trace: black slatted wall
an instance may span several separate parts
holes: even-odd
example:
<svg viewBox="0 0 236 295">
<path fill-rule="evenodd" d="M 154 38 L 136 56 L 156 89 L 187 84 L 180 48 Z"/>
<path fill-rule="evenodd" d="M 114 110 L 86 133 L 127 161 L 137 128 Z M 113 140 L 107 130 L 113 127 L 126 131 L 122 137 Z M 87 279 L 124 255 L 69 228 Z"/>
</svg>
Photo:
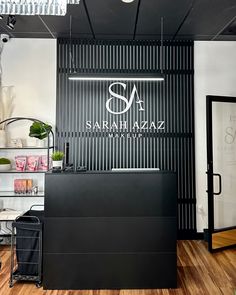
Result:
<svg viewBox="0 0 236 295">
<path fill-rule="evenodd" d="M 189 41 L 164 42 L 163 50 L 161 50 L 160 42 L 146 41 L 95 41 L 58 39 L 57 56 L 58 71 L 57 82 L 57 144 L 59 149 L 63 149 L 64 143 L 69 141 L 70 147 L 70 162 L 77 166 L 86 166 L 88 170 L 108 170 L 112 168 L 157 168 L 176 171 L 178 176 L 178 215 L 179 237 L 187 238 L 193 236 L 196 231 L 196 210 L 194 160 L 194 140 L 193 67 L 193 43 Z M 135 85 L 144 110 L 140 112 L 140 104 L 136 103 L 138 99 L 136 95 L 132 104 L 128 111 L 118 115 L 109 113 L 106 107 L 106 102 L 111 96 L 107 89 L 112 82 L 106 81 L 68 81 L 68 75 L 75 71 L 112 72 L 149 72 L 158 71 L 162 68 L 165 78 L 165 82 L 122 82 L 127 85 L 125 90 L 121 85 L 116 85 L 111 89 L 129 99 Z M 110 108 L 114 111 L 122 111 L 126 106 L 121 99 L 111 99 Z M 164 129 L 154 129 L 152 122 L 159 126 L 164 120 Z"/>
</svg>

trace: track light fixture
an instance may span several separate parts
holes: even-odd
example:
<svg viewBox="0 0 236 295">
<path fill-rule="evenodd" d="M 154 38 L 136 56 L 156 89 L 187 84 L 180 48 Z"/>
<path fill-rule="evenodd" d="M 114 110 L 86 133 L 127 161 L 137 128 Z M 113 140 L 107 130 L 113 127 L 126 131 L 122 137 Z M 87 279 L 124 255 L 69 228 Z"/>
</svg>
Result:
<svg viewBox="0 0 236 295">
<path fill-rule="evenodd" d="M 16 17 L 13 15 L 9 15 L 7 21 L 7 27 L 12 30 L 13 30 L 16 22 Z"/>
<path fill-rule="evenodd" d="M 135 72 L 77 72 L 75 71 L 74 62 L 73 63 L 74 73 L 70 73 L 68 76 L 69 81 L 70 80 L 85 81 L 116 81 L 114 80 L 123 81 L 147 81 L 149 82 L 164 81 L 163 66 L 163 37 L 164 23 L 164 19 L 165 18 L 161 17 L 161 35 L 160 58 L 160 69 L 159 71 L 151 72 L 139 72 L 141 71 Z M 70 17 L 70 38 L 71 36 L 71 23 L 72 17 Z M 71 50 L 70 48 L 70 53 L 71 61 L 73 61 L 72 54 L 71 55 Z"/>
</svg>

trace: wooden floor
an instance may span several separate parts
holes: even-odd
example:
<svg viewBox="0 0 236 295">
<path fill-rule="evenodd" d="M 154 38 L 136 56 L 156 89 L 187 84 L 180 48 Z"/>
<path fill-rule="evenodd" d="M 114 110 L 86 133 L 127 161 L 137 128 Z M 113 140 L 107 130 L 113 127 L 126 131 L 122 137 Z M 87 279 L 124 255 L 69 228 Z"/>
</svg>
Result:
<svg viewBox="0 0 236 295">
<path fill-rule="evenodd" d="M 216 248 L 224 247 L 236 244 L 236 229 L 231 229 L 233 230 L 229 230 L 220 232 L 213 233 L 212 238 L 212 245 L 213 249 L 218 249 Z"/>
<path fill-rule="evenodd" d="M 166 295 L 170 294 L 183 295 L 192 295 L 190 294 L 199 295 L 216 295 L 220 294 L 227 295 L 236 295 L 236 249 L 227 250 L 213 254 L 211 254 L 207 251 L 206 244 L 202 241 L 178 241 L 178 289 L 148 290 L 108 290 L 62 291 L 54 291 L 39 289 L 32 283 L 17 283 L 10 289 L 8 285 L 9 277 L 9 261 L 10 255 L 9 248 L 1 248 L 0 254 L 3 265 L 0 274 L 0 294 L 3 295 Z"/>
</svg>

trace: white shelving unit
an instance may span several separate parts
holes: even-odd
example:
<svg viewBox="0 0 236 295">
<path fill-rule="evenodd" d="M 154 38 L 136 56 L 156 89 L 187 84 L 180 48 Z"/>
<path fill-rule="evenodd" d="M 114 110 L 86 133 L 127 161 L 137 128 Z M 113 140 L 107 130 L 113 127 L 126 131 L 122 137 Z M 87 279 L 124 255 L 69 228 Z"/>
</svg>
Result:
<svg viewBox="0 0 236 295">
<path fill-rule="evenodd" d="M 20 148 L 14 147 L 8 147 L 0 148 L 0 157 L 10 158 L 12 165 L 12 170 L 6 171 L 0 171 L 0 201 L 3 205 L 3 210 L 10 210 L 24 212 L 28 210 L 31 206 L 36 204 L 43 205 L 44 203 L 44 198 L 45 194 L 44 190 L 45 186 L 45 173 L 48 171 L 40 171 L 38 170 L 33 172 L 25 170 L 26 171 L 16 171 L 15 166 L 15 156 L 40 155 L 38 156 L 46 155 L 48 162 L 48 170 L 50 165 L 50 154 L 54 149 L 54 135 L 52 131 L 48 134 L 47 143 L 47 147 L 33 147 L 29 146 Z M 19 194 L 14 192 L 14 179 L 33 179 L 33 185 L 38 185 L 38 193 L 32 194 L 34 193 Z M 0 124 L 5 123 L 9 124 L 13 123 L 17 124 L 17 121 L 23 120 L 27 120 L 33 122 L 38 122 L 45 123 L 36 119 L 30 118 L 17 117 L 15 118 L 10 118 L 4 121 L 0 122 Z M 0 224 L 0 233 L 1 231 L 1 227 L 4 231 L 5 224 Z"/>
</svg>

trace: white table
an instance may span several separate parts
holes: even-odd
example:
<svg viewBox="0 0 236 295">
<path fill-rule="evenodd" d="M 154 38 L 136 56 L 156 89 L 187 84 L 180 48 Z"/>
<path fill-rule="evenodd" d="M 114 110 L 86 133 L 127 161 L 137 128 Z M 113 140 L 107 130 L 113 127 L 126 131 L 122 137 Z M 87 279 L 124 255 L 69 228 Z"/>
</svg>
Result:
<svg viewBox="0 0 236 295">
<path fill-rule="evenodd" d="M 16 218 L 17 217 L 23 214 L 24 212 L 24 211 L 8 210 L 3 210 L 5 211 L 1 211 L 0 214 L 0 222 L 3 221 L 14 221 Z"/>
<path fill-rule="evenodd" d="M 0 225 L 0 237 L 9 237 L 11 234 L 12 229 L 11 228 L 11 224 L 9 228 L 6 223 L 14 221 L 16 218 L 24 213 L 24 211 L 9 210 L 5 210 L 0 212 L 0 223 L 3 222 L 5 222 L 5 229 L 2 229 Z"/>
</svg>

